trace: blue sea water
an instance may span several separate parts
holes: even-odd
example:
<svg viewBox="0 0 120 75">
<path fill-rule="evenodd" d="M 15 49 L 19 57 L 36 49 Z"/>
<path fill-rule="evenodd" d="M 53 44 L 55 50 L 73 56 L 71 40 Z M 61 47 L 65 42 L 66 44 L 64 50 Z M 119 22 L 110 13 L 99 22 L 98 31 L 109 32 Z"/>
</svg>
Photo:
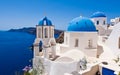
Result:
<svg viewBox="0 0 120 75">
<path fill-rule="evenodd" d="M 58 38 L 60 34 L 55 34 L 54 37 L 57 38 Z"/>
<path fill-rule="evenodd" d="M 27 33 L 15 32 L 4 32 L 0 31 L 0 75 L 22 75 L 22 73 L 21 73 L 23 68 L 27 65 L 31 65 L 32 62 L 28 61 L 32 59 L 33 54 L 32 50 L 29 49 L 29 47 L 33 44 L 35 37 L 34 35 L 31 35 Z"/>
<path fill-rule="evenodd" d="M 33 55 L 33 51 L 28 48 L 33 44 L 35 37 L 35 35 L 27 34 L 29 33 L 17 32 L 4 32 L 0 31 L 0 75 L 24 75 L 21 73 L 23 73 L 22 69 L 27 65 L 32 65 L 32 62 L 29 61 L 32 59 Z M 55 34 L 55 38 L 57 38 L 60 36 L 57 34 Z"/>
</svg>

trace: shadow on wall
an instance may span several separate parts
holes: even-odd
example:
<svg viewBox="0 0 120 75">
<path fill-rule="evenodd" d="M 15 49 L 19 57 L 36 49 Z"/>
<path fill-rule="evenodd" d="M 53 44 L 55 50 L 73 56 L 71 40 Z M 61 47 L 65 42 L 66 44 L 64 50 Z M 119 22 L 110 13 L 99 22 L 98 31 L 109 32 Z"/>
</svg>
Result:
<svg viewBox="0 0 120 75">
<path fill-rule="evenodd" d="M 97 49 L 98 47 L 97 54 L 98 59 L 99 57 L 103 52 L 103 47 L 99 45 L 98 44 Z"/>
</svg>

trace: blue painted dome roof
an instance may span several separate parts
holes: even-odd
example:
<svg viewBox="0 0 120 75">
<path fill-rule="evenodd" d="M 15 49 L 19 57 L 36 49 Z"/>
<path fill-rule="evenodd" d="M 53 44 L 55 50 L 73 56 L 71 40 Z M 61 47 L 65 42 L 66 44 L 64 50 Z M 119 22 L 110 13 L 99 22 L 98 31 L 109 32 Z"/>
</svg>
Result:
<svg viewBox="0 0 120 75">
<path fill-rule="evenodd" d="M 69 23 L 67 31 L 96 31 L 96 28 L 94 24 L 89 18 L 82 17 L 78 17 L 74 19 Z"/>
<path fill-rule="evenodd" d="M 46 17 L 43 18 L 43 19 L 39 21 L 38 25 L 44 26 L 42 25 L 52 26 L 52 22 Z"/>
<path fill-rule="evenodd" d="M 106 17 L 106 15 L 102 12 L 97 12 L 93 13 L 94 14 L 90 17 L 93 18 L 102 17 Z"/>
</svg>

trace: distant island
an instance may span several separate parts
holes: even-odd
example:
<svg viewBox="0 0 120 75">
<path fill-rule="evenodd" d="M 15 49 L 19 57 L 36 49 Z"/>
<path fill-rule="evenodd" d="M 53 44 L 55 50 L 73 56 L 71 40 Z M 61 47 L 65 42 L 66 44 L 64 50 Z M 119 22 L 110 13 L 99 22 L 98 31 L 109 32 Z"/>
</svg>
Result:
<svg viewBox="0 0 120 75">
<path fill-rule="evenodd" d="M 26 27 L 18 29 L 13 29 L 7 30 L 10 32 L 26 32 L 27 33 L 36 35 L 36 28 L 32 27 Z"/>
<path fill-rule="evenodd" d="M 18 29 L 13 29 L 7 30 L 10 32 L 25 32 L 31 34 L 36 35 L 36 28 L 34 27 L 26 27 Z M 62 30 L 55 29 L 55 34 L 60 34 L 64 31 Z"/>
<path fill-rule="evenodd" d="M 10 32 L 23 32 L 28 33 L 34 35 L 36 35 L 36 28 L 34 27 L 23 27 L 25 28 L 15 29 L 11 29 L 7 31 Z M 64 41 L 64 33 L 63 32 L 65 31 L 56 29 L 53 31 L 55 31 L 55 35 L 59 36 L 56 38 L 56 42 L 61 43 Z"/>
</svg>

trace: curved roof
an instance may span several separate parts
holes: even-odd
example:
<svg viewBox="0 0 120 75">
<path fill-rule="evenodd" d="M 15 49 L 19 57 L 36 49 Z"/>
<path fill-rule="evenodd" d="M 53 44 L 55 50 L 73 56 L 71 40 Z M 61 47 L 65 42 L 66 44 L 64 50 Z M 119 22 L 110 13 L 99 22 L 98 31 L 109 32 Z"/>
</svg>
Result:
<svg viewBox="0 0 120 75">
<path fill-rule="evenodd" d="M 39 21 L 38 25 L 44 26 L 42 25 L 52 26 L 52 22 L 46 17 L 43 18 L 43 19 Z"/>
<path fill-rule="evenodd" d="M 96 12 L 92 14 L 91 17 L 92 18 L 104 17 L 106 17 L 106 15 L 102 12 Z"/>
<path fill-rule="evenodd" d="M 70 62 L 75 61 L 71 58 L 67 57 L 62 57 L 58 58 L 54 61 L 63 62 Z"/>
<path fill-rule="evenodd" d="M 79 50 L 75 49 L 71 50 L 63 54 L 61 57 L 67 57 L 73 59 L 74 61 L 78 61 L 84 57 L 85 56 L 86 56 L 84 53 Z"/>
<path fill-rule="evenodd" d="M 69 23 L 67 31 L 96 31 L 96 28 L 94 24 L 89 18 L 82 17 L 78 17 L 74 19 Z"/>
</svg>

